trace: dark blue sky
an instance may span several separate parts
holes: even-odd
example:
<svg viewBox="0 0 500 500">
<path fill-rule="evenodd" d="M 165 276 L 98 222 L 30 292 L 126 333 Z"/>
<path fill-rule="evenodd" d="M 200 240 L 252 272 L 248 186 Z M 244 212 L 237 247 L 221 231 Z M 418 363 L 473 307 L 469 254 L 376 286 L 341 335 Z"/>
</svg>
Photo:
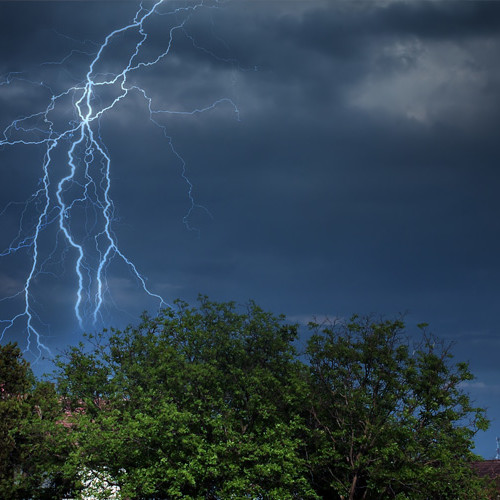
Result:
<svg viewBox="0 0 500 500">
<path fill-rule="evenodd" d="M 478 438 L 478 452 L 491 459 L 495 452 L 495 436 L 500 433 L 500 405 L 498 312 L 500 267 L 500 172 L 500 67 L 500 3 L 476 1 L 243 1 L 209 3 L 203 8 L 171 14 L 172 9 L 195 5 L 165 0 L 143 26 L 148 35 L 135 62 L 152 61 L 165 51 L 173 28 L 171 51 L 155 65 L 129 72 L 126 86 L 141 88 L 151 100 L 151 109 L 177 112 L 156 114 L 152 124 L 145 95 L 134 89 L 101 119 L 98 134 L 111 159 L 109 196 L 114 202 L 112 227 L 120 249 L 147 280 L 148 289 L 171 303 L 176 297 L 192 302 L 200 292 L 217 300 L 254 301 L 305 325 L 313 316 L 345 317 L 354 313 L 405 314 L 410 332 L 421 322 L 446 341 L 454 341 L 456 359 L 469 361 L 477 380 L 468 387 L 476 402 L 489 408 L 492 429 Z M 21 117 L 45 111 L 53 96 L 84 86 L 91 61 L 109 33 L 132 22 L 139 7 L 137 2 L 0 2 L 0 125 L 2 130 Z M 9 320 L 24 311 L 24 285 L 33 263 L 33 232 L 45 202 L 42 193 L 45 145 L 0 146 L 1 249 L 23 245 L 24 249 L 0 258 L 0 291 L 3 297 L 21 294 L 0 303 L 1 320 Z M 66 139 L 54 151 L 49 170 L 51 207 L 38 243 L 39 257 L 29 296 L 34 328 L 53 352 L 81 337 L 73 308 L 77 297 L 76 252 L 57 229 L 56 183 L 69 174 L 67 154 L 72 139 Z M 119 257 L 110 262 L 97 326 L 92 325 L 99 254 L 105 247 L 99 206 L 77 202 L 63 221 L 86 251 L 85 286 L 80 308 L 85 330 L 134 322 L 143 309 L 154 311 L 159 303 L 142 292 L 138 281 Z M 123 70 L 141 34 L 131 29 L 107 46 L 91 78 L 103 82 Z M 54 136 L 78 123 L 75 105 L 82 91 L 74 90 L 60 97 L 49 115 Z M 39 140 L 49 137 L 49 124 L 39 116 L 10 128 L 3 140 Z M 92 187 L 95 200 L 104 201 L 103 161 L 94 147 L 87 175 L 99 179 Z M 65 204 L 82 196 L 85 184 L 83 148 L 75 180 L 64 185 Z M 92 105 L 101 110 L 120 94 L 120 85 L 97 88 Z M 5 332 L 3 342 L 14 339 L 26 346 L 26 315 Z M 189 231 L 183 221 L 190 208 L 189 185 L 182 176 L 182 162 L 172 150 L 166 134 L 183 160 L 196 205 L 187 222 L 198 231 Z M 222 100 L 216 108 L 191 115 L 182 114 Z M 32 333 L 32 356 L 37 355 Z"/>
</svg>

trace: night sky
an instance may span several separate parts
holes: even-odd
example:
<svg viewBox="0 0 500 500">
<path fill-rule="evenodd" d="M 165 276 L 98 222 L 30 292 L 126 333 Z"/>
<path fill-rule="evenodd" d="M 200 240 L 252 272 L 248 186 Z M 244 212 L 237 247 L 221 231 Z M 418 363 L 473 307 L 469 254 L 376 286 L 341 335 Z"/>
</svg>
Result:
<svg viewBox="0 0 500 500">
<path fill-rule="evenodd" d="M 207 2 L 204 8 L 185 10 L 195 4 L 165 1 L 143 26 L 149 35 L 136 61 L 153 61 L 165 51 L 171 35 L 171 50 L 155 64 L 131 72 L 125 86 L 137 87 L 91 125 L 111 158 L 109 196 L 113 202 L 112 229 L 120 250 L 136 267 L 151 292 L 172 303 L 177 297 L 193 303 L 200 292 L 215 300 L 255 301 L 264 308 L 304 325 L 315 317 L 349 317 L 352 313 L 392 316 L 403 313 L 411 333 L 421 321 L 429 323 L 431 331 L 454 346 L 456 360 L 468 360 L 477 379 L 467 387 L 476 403 L 486 407 L 493 426 L 477 439 L 477 452 L 490 459 L 495 455 L 495 436 L 500 434 L 499 325 L 500 273 L 500 64 L 500 3 L 484 1 L 259 1 Z M 90 64 L 109 33 L 131 23 L 140 7 L 135 1 L 0 2 L 0 128 L 4 131 L 14 120 L 45 111 L 53 96 L 85 84 Z M 24 289 L 33 261 L 33 232 L 43 207 L 43 166 L 48 144 L 0 146 L 0 252 L 1 328 L 24 310 Z M 74 309 L 77 297 L 76 252 L 58 229 L 58 208 L 52 204 L 36 247 L 40 257 L 29 290 L 32 323 L 42 342 L 54 353 L 82 337 Z M 80 309 L 85 331 L 135 322 L 142 310 L 156 311 L 160 302 L 146 294 L 131 269 L 117 254 L 106 268 L 107 283 L 96 325 L 92 322 L 98 268 L 104 222 L 99 205 L 76 201 L 63 221 L 88 253 L 84 275 L 85 287 Z M 95 69 L 95 81 L 105 81 L 123 70 L 141 35 L 131 29 L 110 42 Z M 104 200 L 103 163 L 97 150 L 79 157 L 77 178 L 65 184 L 64 202 L 82 198 L 86 178 L 82 173 L 85 157 L 90 164 L 88 174 L 102 180 L 90 185 L 97 199 Z M 61 97 L 49 117 L 55 131 L 67 130 L 76 123 L 75 104 L 82 92 L 75 91 Z M 48 123 L 38 116 L 9 128 L 0 141 L 46 139 Z M 49 170 L 51 200 L 56 200 L 56 186 L 69 172 L 67 153 L 71 139 L 66 137 L 54 151 Z M 24 314 L 5 331 L 2 342 L 15 340 L 27 348 L 27 318 Z M 119 95 L 119 86 L 97 89 L 93 106 L 100 110 Z M 32 331 L 28 358 L 34 361 L 40 353 Z M 147 95 L 153 109 L 173 112 L 149 115 Z"/>
</svg>

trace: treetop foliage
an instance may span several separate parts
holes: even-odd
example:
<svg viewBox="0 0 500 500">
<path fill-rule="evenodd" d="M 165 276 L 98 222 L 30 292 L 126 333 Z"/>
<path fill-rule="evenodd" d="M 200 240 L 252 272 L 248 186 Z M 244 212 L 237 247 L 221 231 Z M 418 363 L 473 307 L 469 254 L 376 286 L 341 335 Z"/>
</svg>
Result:
<svg viewBox="0 0 500 500">
<path fill-rule="evenodd" d="M 54 385 L 30 380 L 28 367 L 13 345 L 0 350 L 0 376 L 26 406 L 23 413 L 10 413 L 0 438 L 20 452 L 1 459 L 10 466 L 0 469 L 0 498 L 66 498 L 92 494 L 94 498 L 281 499 L 445 499 L 488 498 L 488 487 L 471 470 L 473 435 L 488 425 L 483 410 L 474 406 L 460 384 L 472 378 L 466 363 L 454 363 L 449 348 L 423 331 L 417 345 L 406 339 L 404 321 L 356 317 L 326 325 L 310 324 L 311 334 L 305 353 L 297 353 L 298 327 L 250 302 L 243 311 L 233 303 L 218 303 L 201 296 L 197 308 L 180 301 L 154 318 L 144 314 L 137 326 L 87 335 L 84 342 L 70 348 L 55 361 Z M 41 453 L 31 463 L 22 452 L 39 440 Z M 2 398 L 0 411 L 9 412 Z"/>
</svg>

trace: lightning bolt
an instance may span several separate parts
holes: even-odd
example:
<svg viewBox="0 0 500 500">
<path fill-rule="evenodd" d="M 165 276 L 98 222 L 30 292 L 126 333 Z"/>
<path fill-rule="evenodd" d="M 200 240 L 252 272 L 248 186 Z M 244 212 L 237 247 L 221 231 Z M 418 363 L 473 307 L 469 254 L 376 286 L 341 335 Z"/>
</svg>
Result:
<svg viewBox="0 0 500 500">
<path fill-rule="evenodd" d="M 50 349 L 41 341 L 48 326 L 42 321 L 33 289 L 38 278 L 45 274 L 54 275 L 51 265 L 55 262 L 72 262 L 75 283 L 74 310 L 80 329 L 91 323 L 95 326 L 102 319 L 102 311 L 109 293 L 107 271 L 112 260 L 120 259 L 127 267 L 145 293 L 157 302 L 159 309 L 167 304 L 163 297 L 151 289 L 136 265 L 120 247 L 112 225 L 116 220 L 115 209 L 110 193 L 112 178 L 112 157 L 101 135 L 101 119 L 131 95 L 139 96 L 147 108 L 151 122 L 161 130 L 174 156 L 180 164 L 182 177 L 186 184 L 190 208 L 182 220 L 189 230 L 195 230 L 189 223 L 193 210 L 202 207 L 195 202 L 192 184 L 187 175 L 185 161 L 175 147 L 173 140 L 161 118 L 168 115 L 193 115 L 207 112 L 221 106 L 229 106 L 239 121 L 239 110 L 231 99 L 222 97 L 202 107 L 184 111 L 157 108 L 152 96 L 138 82 L 141 70 L 160 64 L 170 56 L 176 36 L 184 36 L 194 47 L 219 60 L 234 64 L 235 60 L 223 58 L 199 45 L 186 28 L 188 22 L 199 10 L 217 8 L 217 0 L 210 4 L 203 2 L 183 7 L 169 8 L 167 0 L 158 0 L 148 9 L 141 3 L 132 21 L 108 34 L 102 43 L 82 42 L 87 50 L 74 50 L 61 60 L 42 64 L 46 66 L 64 66 L 75 54 L 90 59 L 83 79 L 59 92 L 54 92 L 48 83 L 27 78 L 21 73 L 9 73 L 0 80 L 0 87 L 10 87 L 19 82 L 40 88 L 50 95 L 45 107 L 11 122 L 0 137 L 0 150 L 9 147 L 32 147 L 42 149 L 41 174 L 37 188 L 25 202 L 11 202 L 0 212 L 0 216 L 20 207 L 19 227 L 16 235 L 0 254 L 2 258 L 28 252 L 29 269 L 20 289 L 3 297 L 0 302 L 22 303 L 20 310 L 7 319 L 0 319 L 0 341 L 9 329 L 20 323 L 27 334 L 27 351 L 35 344 L 39 354 Z M 148 51 L 148 24 L 156 15 L 170 20 L 164 48 L 153 56 Z M 112 72 L 106 71 L 106 62 L 115 62 L 110 55 L 114 45 L 123 41 L 124 37 L 135 38 L 130 48 L 122 42 L 121 53 L 128 51 L 121 68 Z"/>
</svg>

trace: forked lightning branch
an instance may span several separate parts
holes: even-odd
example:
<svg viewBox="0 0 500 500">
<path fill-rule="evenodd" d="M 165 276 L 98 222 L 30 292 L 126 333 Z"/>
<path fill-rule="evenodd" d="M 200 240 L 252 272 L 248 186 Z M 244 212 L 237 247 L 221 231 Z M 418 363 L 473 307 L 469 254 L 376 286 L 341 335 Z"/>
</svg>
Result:
<svg viewBox="0 0 500 500">
<path fill-rule="evenodd" d="M 29 255 L 29 266 L 21 287 L 1 298 L 1 302 L 8 302 L 13 315 L 0 319 L 0 340 L 12 328 L 24 328 L 27 335 L 27 349 L 48 350 L 43 341 L 45 327 L 39 312 L 34 288 L 37 277 L 52 272 L 52 263 L 64 260 L 66 266 L 70 266 L 74 289 L 74 314 L 81 328 L 99 322 L 107 300 L 113 301 L 107 279 L 111 262 L 119 258 L 128 268 L 145 294 L 155 300 L 160 308 L 166 304 L 164 298 L 149 285 L 140 270 L 140 263 L 134 263 L 120 246 L 113 225 L 116 219 L 111 190 L 114 164 L 112 153 L 105 143 L 101 129 L 102 118 L 117 109 L 117 105 L 128 98 L 140 99 L 148 111 L 151 122 L 162 130 L 186 184 L 186 192 L 190 207 L 183 221 L 189 229 L 191 212 L 197 207 L 182 156 L 176 149 L 162 117 L 171 114 L 191 115 L 210 111 L 221 105 L 226 106 L 239 118 L 238 108 L 230 98 L 222 97 L 197 108 L 185 111 L 163 109 L 140 83 L 142 70 L 163 64 L 170 56 L 177 39 L 188 40 L 194 48 L 211 57 L 222 59 L 199 44 L 187 28 L 190 20 L 203 10 L 217 8 L 217 3 L 202 3 L 173 9 L 167 0 L 161 0 L 148 7 L 141 4 L 130 23 L 109 33 L 101 43 L 86 43 L 86 50 L 73 50 L 61 60 L 42 63 L 40 68 L 60 71 L 77 56 L 87 58 L 87 65 L 81 72 L 81 81 L 57 92 L 47 80 L 36 79 L 21 72 L 8 73 L 0 81 L 0 92 L 19 86 L 32 86 L 45 92 L 46 102 L 42 107 L 15 119 L 7 125 L 0 137 L 0 154 L 8 148 L 36 148 L 41 151 L 37 189 L 21 204 L 16 199 L 5 206 L 0 214 L 7 215 L 15 208 L 19 214 L 17 232 L 0 254 L 5 259 L 21 253 Z M 165 23 L 164 45 L 159 52 L 150 50 L 148 29 L 152 19 Z M 118 59 L 124 61 L 121 67 L 116 68 Z M 9 176 L 4 164 L 2 176 Z M 114 57 L 119 46 L 120 58 Z"/>
</svg>

